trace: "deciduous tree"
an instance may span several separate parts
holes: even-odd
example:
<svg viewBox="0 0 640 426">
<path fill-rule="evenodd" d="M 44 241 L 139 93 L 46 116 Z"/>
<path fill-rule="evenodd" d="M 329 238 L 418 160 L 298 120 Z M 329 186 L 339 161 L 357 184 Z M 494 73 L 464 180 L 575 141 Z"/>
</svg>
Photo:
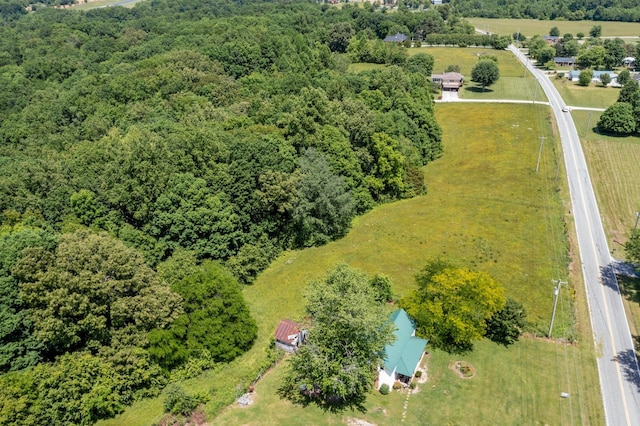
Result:
<svg viewBox="0 0 640 426">
<path fill-rule="evenodd" d="M 485 336 L 495 342 L 507 346 L 516 342 L 521 334 L 526 324 L 526 312 L 522 304 L 511 298 L 507 298 L 505 307 L 494 314 L 487 322 Z"/>
<path fill-rule="evenodd" d="M 54 251 L 39 247 L 25 249 L 13 271 L 20 281 L 21 297 L 29 309 L 35 335 L 45 346 L 51 355 L 84 348 L 95 351 L 103 345 L 110 346 L 114 331 L 130 328 L 134 331 L 147 331 L 153 328 L 167 326 L 181 311 L 181 299 L 156 277 L 155 272 L 148 267 L 139 253 L 127 247 L 121 242 L 105 234 L 96 235 L 85 230 L 70 234 L 65 234 L 60 237 L 58 245 Z"/>
<path fill-rule="evenodd" d="M 312 321 L 307 341 L 291 359 L 286 380 L 279 393 L 294 401 L 305 404 L 313 402 L 328 410 L 338 410 L 350 407 L 362 407 L 366 394 L 372 388 L 378 363 L 385 345 L 391 343 L 393 339 L 391 324 L 382 304 L 376 301 L 373 289 L 365 275 L 342 264 L 328 271 L 325 278 L 309 283 L 306 310 Z"/>
<path fill-rule="evenodd" d="M 460 353 L 470 351 L 473 347 L 473 342 L 485 336 L 487 321 L 505 307 L 504 288 L 486 273 L 462 268 L 457 268 L 444 261 L 431 261 L 416 277 L 417 289 L 401 300 L 400 304 L 416 322 L 417 334 L 428 339 L 436 347 L 452 353 Z"/>
<path fill-rule="evenodd" d="M 633 133 L 636 129 L 636 123 L 631 104 L 624 102 L 616 102 L 605 110 L 602 114 L 597 124 L 599 130 L 603 132 L 624 135 Z"/>
<path fill-rule="evenodd" d="M 499 71 L 498 64 L 491 60 L 480 60 L 473 68 L 471 73 L 472 81 L 476 82 L 482 85 L 483 90 L 488 86 L 496 82 L 499 78 Z"/>
<path fill-rule="evenodd" d="M 250 348 L 257 334 L 257 326 L 246 305 L 238 283 L 221 265 L 207 261 L 195 273 L 184 278 L 171 288 L 182 296 L 184 313 L 178 317 L 169 327 L 156 329 L 149 333 L 151 355 L 165 368 L 174 368 L 204 349 L 208 350 L 215 362 L 229 362 Z"/>
</svg>

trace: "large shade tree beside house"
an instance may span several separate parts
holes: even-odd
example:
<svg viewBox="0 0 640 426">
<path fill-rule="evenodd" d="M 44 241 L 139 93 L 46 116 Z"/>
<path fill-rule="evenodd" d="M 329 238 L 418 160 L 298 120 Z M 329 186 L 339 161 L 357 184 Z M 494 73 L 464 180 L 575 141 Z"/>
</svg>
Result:
<svg viewBox="0 0 640 426">
<path fill-rule="evenodd" d="M 418 336 L 427 338 L 433 346 L 451 353 L 463 353 L 472 350 L 474 341 L 482 339 L 486 332 L 487 323 L 494 315 L 505 307 L 504 287 L 491 278 L 487 273 L 463 268 L 458 268 L 444 261 L 437 260 L 429 263 L 416 277 L 417 289 L 400 301 L 400 305 L 416 322 Z"/>
<path fill-rule="evenodd" d="M 495 83 L 499 78 L 499 70 L 498 65 L 495 61 L 488 59 L 481 59 L 473 68 L 471 73 L 472 81 L 473 81 L 482 85 L 484 91 L 486 87 Z"/>
<path fill-rule="evenodd" d="M 309 283 L 306 310 L 312 321 L 307 340 L 290 360 L 289 369 L 283 385 L 279 391 L 281 395 L 295 402 L 303 404 L 315 403 L 324 409 L 335 411 L 350 407 L 360 408 L 374 383 L 377 366 L 385 346 L 393 341 L 393 332 L 383 304 L 376 300 L 376 294 L 367 276 L 342 263 L 328 271 L 323 279 Z"/>
</svg>

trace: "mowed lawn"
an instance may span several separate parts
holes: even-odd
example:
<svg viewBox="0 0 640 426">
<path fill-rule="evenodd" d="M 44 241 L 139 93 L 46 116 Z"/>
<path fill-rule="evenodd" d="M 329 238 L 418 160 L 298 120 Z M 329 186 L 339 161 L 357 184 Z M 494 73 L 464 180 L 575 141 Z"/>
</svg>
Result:
<svg viewBox="0 0 640 426">
<path fill-rule="evenodd" d="M 617 100 L 620 92 L 620 88 L 610 87 L 605 87 L 597 86 L 593 83 L 586 87 L 578 85 L 577 82 L 568 81 L 566 78 L 562 79 L 557 79 L 553 78 L 552 80 L 563 99 L 566 105 L 597 108 L 607 108 Z"/>
<path fill-rule="evenodd" d="M 445 157 L 425 167 L 429 191 L 428 195 L 380 207 L 356 220 L 353 229 L 344 239 L 321 248 L 287 253 L 275 262 L 244 294 L 259 322 L 260 343 L 267 341 L 279 319 L 303 317 L 305 283 L 320 276 L 335 263 L 345 262 L 370 274 L 383 272 L 392 278 L 396 294 L 405 295 L 414 288 L 413 277 L 428 259 L 439 257 L 487 271 L 504 283 L 508 294 L 524 303 L 539 329 L 547 330 L 552 306 L 552 289 L 550 277 L 560 272 L 566 278 L 566 245 L 561 219 L 561 203 L 556 192 L 554 156 L 550 141 L 543 151 L 539 175 L 535 173 L 540 135 L 551 136 L 544 107 L 528 105 L 441 105 L 436 106 L 437 118 L 444 128 Z M 473 353 L 462 357 L 433 350 L 428 362 L 429 380 L 419 393 L 410 397 L 406 414 L 406 424 L 599 424 L 603 422 L 594 352 L 590 335 L 588 331 L 577 337 L 579 344 L 567 345 L 529 337 L 510 348 L 504 348 L 487 341 L 480 342 Z M 274 395 L 283 375 L 282 363 L 258 384 L 256 404 L 246 409 L 230 407 L 214 420 L 217 425 L 267 425 L 344 424 L 349 417 L 364 419 L 379 425 L 397 424 L 402 414 L 406 394 L 369 395 L 366 413 L 327 414 L 314 407 L 298 408 Z M 563 291 L 556 320 L 561 324 L 553 335 L 562 336 L 570 332 L 564 325 L 572 323 L 570 297 Z M 477 369 L 476 377 L 463 381 L 448 369 L 455 360 L 467 360 Z M 571 399 L 560 398 L 560 392 L 571 392 Z"/>
<path fill-rule="evenodd" d="M 555 181 L 555 140 L 549 127 L 548 107 L 530 105 L 438 104 L 435 111 L 444 131 L 444 157 L 425 167 L 428 195 L 381 206 L 355 220 L 347 237 L 322 247 L 284 253 L 243 292 L 260 330 L 254 348 L 219 371 L 207 373 L 180 386 L 191 392 L 213 392 L 205 410 L 213 416 L 247 384 L 280 318 L 301 319 L 304 314 L 304 293 L 309 280 L 317 279 L 336 263 L 344 262 L 371 275 L 379 272 L 392 278 L 394 292 L 401 297 L 415 288 L 414 275 L 431 259 L 441 257 L 460 265 L 485 270 L 505 285 L 507 295 L 524 303 L 537 335 L 547 334 L 553 298 L 552 278 L 567 279 L 567 244 L 562 220 L 563 209 L 558 190 L 564 184 Z M 466 359 L 478 369 L 477 379 L 462 381 L 449 374 L 448 366 L 455 358 L 434 350 L 429 368 L 432 377 L 421 393 L 411 397 L 406 424 L 438 424 L 515 424 L 599 424 L 603 422 L 594 352 L 590 333 L 582 327 L 574 328 L 569 291 L 562 290 L 553 335 L 557 338 L 575 338 L 578 343 L 570 346 L 530 336 L 508 350 L 489 342 L 481 342 Z M 342 424 L 346 416 L 326 414 L 312 407 L 294 407 L 273 395 L 282 373 L 282 365 L 259 382 L 257 404 L 246 410 L 227 408 L 212 424 Z M 376 394 L 369 397 L 367 414 L 352 415 L 379 424 L 397 424 L 405 397 L 396 393 L 387 397 Z M 105 425 L 146 425 L 158 421 L 162 415 L 162 397 L 141 401 Z M 535 171 L 541 135 L 545 137 L 538 175 Z M 570 400 L 559 398 L 560 392 L 571 392 Z"/>
<path fill-rule="evenodd" d="M 450 65 L 459 65 L 461 73 L 465 76 L 465 84 L 460 94 L 461 98 L 476 99 L 489 99 L 530 100 L 547 101 L 546 96 L 530 73 L 526 72 L 524 67 L 510 51 L 498 50 L 487 48 L 423 47 L 409 49 L 410 55 L 424 52 L 433 56 L 435 60 L 433 73 L 442 72 Z M 471 71 L 481 57 L 486 55 L 497 56 L 500 70 L 500 77 L 498 81 L 484 90 L 478 84 L 471 82 Z"/>
<path fill-rule="evenodd" d="M 575 37 L 578 32 L 584 33 L 586 38 L 589 36 L 589 30 L 594 26 L 599 24 L 602 28 L 602 37 L 622 37 L 624 36 L 636 38 L 640 35 L 640 31 L 637 23 L 621 22 L 589 21 L 569 21 L 522 19 L 500 19 L 478 18 L 468 18 L 467 20 L 475 26 L 479 30 L 502 34 L 512 34 L 519 32 L 523 34 L 528 38 L 534 35 L 546 35 L 552 27 L 557 27 L 562 35 L 566 33 L 571 33 Z M 625 40 L 629 43 L 633 40 Z"/>
<path fill-rule="evenodd" d="M 215 425 L 235 426 L 344 425 L 357 418 L 378 425 L 398 425 L 404 413 L 406 425 L 598 425 L 604 423 L 598 389 L 597 377 L 593 352 L 579 348 L 529 339 L 524 339 L 507 349 L 487 341 L 480 342 L 473 353 L 463 356 L 456 356 L 433 350 L 423 360 L 422 367 L 427 369 L 427 381 L 418 385 L 418 391 L 407 398 L 407 391 L 392 391 L 387 397 L 375 392 L 368 394 L 365 413 L 350 411 L 336 414 L 325 412 L 313 405 L 302 408 L 279 398 L 277 391 L 286 371 L 286 358 L 256 385 L 254 404 L 244 409 L 236 405 L 228 407 L 213 421 Z M 475 370 L 475 377 L 463 380 L 450 369 L 456 361 L 467 361 Z M 570 398 L 560 398 L 562 392 L 570 392 Z"/>
</svg>

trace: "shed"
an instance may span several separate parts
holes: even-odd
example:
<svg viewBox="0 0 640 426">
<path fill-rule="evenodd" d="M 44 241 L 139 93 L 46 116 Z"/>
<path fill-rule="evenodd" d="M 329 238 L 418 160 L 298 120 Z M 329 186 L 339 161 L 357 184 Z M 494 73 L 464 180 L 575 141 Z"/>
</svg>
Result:
<svg viewBox="0 0 640 426">
<path fill-rule="evenodd" d="M 304 342 L 306 335 L 306 330 L 302 330 L 300 324 L 290 320 L 286 319 L 285 320 L 281 320 L 277 327 L 275 332 L 276 346 L 277 347 L 288 352 L 295 352 L 300 344 Z"/>
</svg>

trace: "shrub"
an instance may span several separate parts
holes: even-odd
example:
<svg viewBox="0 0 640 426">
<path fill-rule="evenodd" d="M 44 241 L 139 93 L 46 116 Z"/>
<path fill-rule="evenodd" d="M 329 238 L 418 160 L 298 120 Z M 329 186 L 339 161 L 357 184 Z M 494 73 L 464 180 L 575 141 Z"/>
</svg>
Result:
<svg viewBox="0 0 640 426">
<path fill-rule="evenodd" d="M 164 402 L 164 410 L 169 413 L 178 415 L 178 414 L 186 416 L 192 413 L 196 408 L 205 398 L 199 395 L 195 396 L 188 395 L 183 389 L 175 385 L 170 385 L 166 391 L 166 396 Z"/>
<path fill-rule="evenodd" d="M 402 388 L 402 384 L 398 381 L 396 381 L 393 385 L 393 389 L 396 390 L 398 390 Z"/>
<path fill-rule="evenodd" d="M 417 378 L 420 378 L 422 375 L 422 371 L 420 370 L 418 370 L 416 371 L 414 376 Z"/>
<path fill-rule="evenodd" d="M 412 381 L 409 386 L 411 390 L 412 389 L 415 389 L 417 385 L 415 381 Z"/>
<path fill-rule="evenodd" d="M 379 391 L 382 395 L 386 395 L 388 394 L 390 390 L 388 385 L 386 384 L 382 384 L 379 390 Z"/>
</svg>

